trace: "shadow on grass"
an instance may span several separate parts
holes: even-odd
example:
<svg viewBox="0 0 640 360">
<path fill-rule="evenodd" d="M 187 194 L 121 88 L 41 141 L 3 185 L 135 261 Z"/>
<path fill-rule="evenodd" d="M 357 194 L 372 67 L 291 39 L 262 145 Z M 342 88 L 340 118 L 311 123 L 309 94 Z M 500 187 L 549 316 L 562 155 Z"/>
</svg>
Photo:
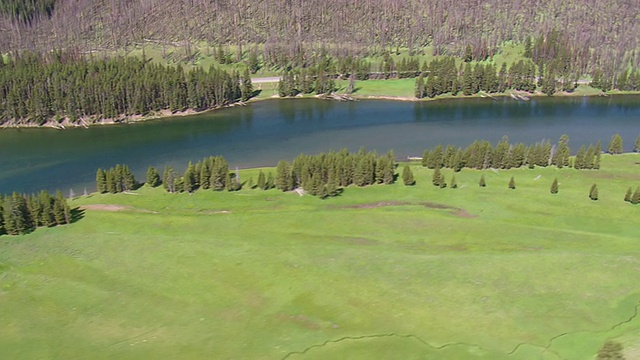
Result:
<svg viewBox="0 0 640 360">
<path fill-rule="evenodd" d="M 71 210 L 71 218 L 70 223 L 72 224 L 84 218 L 85 210 L 80 208 L 81 207 L 76 207 L 72 209 Z"/>
</svg>

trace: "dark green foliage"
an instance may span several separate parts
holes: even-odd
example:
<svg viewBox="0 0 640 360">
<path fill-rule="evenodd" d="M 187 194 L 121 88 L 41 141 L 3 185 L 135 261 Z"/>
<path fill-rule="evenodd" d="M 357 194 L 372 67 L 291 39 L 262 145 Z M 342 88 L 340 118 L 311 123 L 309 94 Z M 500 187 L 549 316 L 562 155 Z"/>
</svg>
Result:
<svg viewBox="0 0 640 360">
<path fill-rule="evenodd" d="M 61 192 L 57 190 L 55 197 L 53 201 L 53 213 L 56 225 L 60 225 L 69 224 L 71 221 L 71 212 L 66 200 Z"/>
<path fill-rule="evenodd" d="M 631 203 L 635 205 L 636 204 L 640 204 L 640 186 L 638 186 L 631 197 L 630 202 Z"/>
<path fill-rule="evenodd" d="M 510 180 L 508 185 L 509 189 L 515 189 L 516 187 L 515 181 L 513 175 L 510 179 Z"/>
<path fill-rule="evenodd" d="M 159 186 L 161 182 L 160 179 L 159 172 L 154 167 L 150 166 L 149 167 L 146 174 L 146 184 L 151 187 L 155 187 Z"/>
<path fill-rule="evenodd" d="M 629 187 L 625 195 L 624 200 L 626 202 L 632 203 L 633 192 L 632 187 Z"/>
<path fill-rule="evenodd" d="M 276 175 L 275 184 L 276 188 L 282 191 L 289 191 L 293 190 L 294 186 L 291 169 L 291 165 L 287 162 L 282 160 L 278 162 L 276 169 Z"/>
<path fill-rule="evenodd" d="M 194 191 L 196 187 L 196 173 L 194 165 L 190 161 L 185 172 L 183 176 L 183 190 L 186 192 L 190 193 Z"/>
<path fill-rule="evenodd" d="M 97 192 L 100 193 L 104 193 L 108 191 L 107 184 L 107 177 L 106 172 L 101 169 L 98 169 L 96 173 L 96 184 Z"/>
<path fill-rule="evenodd" d="M 54 52 L 43 56 L 26 53 L 16 56 L 0 69 L 0 123 L 11 121 L 41 124 L 49 120 L 68 118 L 71 122 L 86 121 L 98 121 L 106 118 L 115 119 L 135 115 L 144 115 L 150 112 L 163 110 L 180 111 L 190 108 L 198 110 L 213 108 L 240 100 L 241 93 L 239 76 L 214 68 L 207 71 L 197 67 L 186 72 L 180 67 L 164 66 L 134 58 L 114 58 L 89 60 L 70 54 Z"/>
<path fill-rule="evenodd" d="M 426 95 L 426 91 L 424 79 L 422 72 L 417 78 L 415 84 L 414 96 L 419 99 L 424 98 Z"/>
<path fill-rule="evenodd" d="M 226 160 L 221 156 L 211 157 L 208 160 L 210 163 L 211 172 L 210 183 L 211 188 L 216 191 L 223 191 L 226 187 L 226 182 L 229 172 L 228 164 Z"/>
<path fill-rule="evenodd" d="M 553 180 L 550 190 L 550 193 L 553 194 L 557 194 L 559 189 L 558 181 L 557 178 L 554 178 L 554 182 Z"/>
<path fill-rule="evenodd" d="M 618 134 L 616 134 L 612 136 L 612 137 L 608 147 L 608 152 L 611 154 L 621 154 L 623 151 L 623 144 L 622 137 Z"/>
<path fill-rule="evenodd" d="M 551 163 L 559 168 L 571 165 L 570 164 L 569 160 L 570 156 L 570 149 L 568 145 L 569 139 L 567 134 L 561 136 L 557 146 L 553 155 Z"/>
<path fill-rule="evenodd" d="M 274 181 L 274 177 L 272 171 L 268 172 L 265 186 L 265 190 L 273 189 L 275 186 Z"/>
<path fill-rule="evenodd" d="M 67 224 L 71 222 L 71 211 L 66 199 L 59 190 L 54 197 L 50 195 L 47 191 L 41 191 L 40 193 L 29 195 L 14 193 L 10 196 L 0 197 L 0 233 L 4 232 L 11 235 L 18 235 L 30 232 L 37 227 L 43 226 L 47 227 L 51 226 Z"/>
<path fill-rule="evenodd" d="M 405 165 L 403 169 L 403 175 L 402 173 L 403 182 L 405 186 L 411 186 L 415 185 L 415 181 L 413 173 L 408 165 Z"/>
<path fill-rule="evenodd" d="M 98 169 L 96 177 L 96 188 L 99 193 L 108 192 L 113 193 L 117 193 L 125 191 L 129 191 L 135 189 L 137 185 L 137 181 L 127 165 L 116 164 L 116 166 L 107 170 Z"/>
<path fill-rule="evenodd" d="M 248 68 L 246 68 L 242 78 L 241 93 L 241 99 L 242 101 L 246 101 L 250 99 L 252 97 L 253 93 L 253 87 L 250 74 Z"/>
<path fill-rule="evenodd" d="M 261 169 L 258 176 L 257 187 L 262 190 L 267 190 L 266 184 L 267 185 L 266 181 L 266 177 L 263 171 Z"/>
<path fill-rule="evenodd" d="M 458 187 L 455 175 L 456 174 L 452 175 L 450 187 L 453 189 L 457 189 Z"/>
<path fill-rule="evenodd" d="M 594 201 L 598 200 L 598 191 L 597 184 L 594 183 L 591 188 L 589 194 L 589 198 Z"/>
<path fill-rule="evenodd" d="M 611 340 L 607 340 L 604 344 L 602 348 L 598 351 L 596 359 L 599 360 L 624 360 L 625 358 L 623 354 L 623 346 L 619 343 Z"/>
<path fill-rule="evenodd" d="M 634 146 L 634 152 L 640 152 L 640 133 L 636 139 Z"/>
<path fill-rule="evenodd" d="M 3 207 L 4 211 L 5 230 L 8 235 L 17 235 L 26 233 L 32 229 L 32 222 L 27 209 L 27 202 L 24 196 L 14 192 L 10 197 L 5 198 L 5 203 Z"/>
<path fill-rule="evenodd" d="M 479 186 L 482 187 L 486 187 L 486 183 L 485 179 L 484 174 L 482 174 L 480 179 L 479 182 Z"/>
<path fill-rule="evenodd" d="M 436 167 L 438 168 L 435 168 L 433 173 L 432 176 L 432 183 L 434 186 L 441 187 L 441 188 L 446 187 L 446 182 L 444 178 L 444 176 L 441 172 L 440 167 Z"/>
<path fill-rule="evenodd" d="M 166 191 L 170 193 L 172 193 L 176 192 L 176 174 L 173 168 L 169 166 L 167 166 L 164 170 L 163 175 L 162 184 Z"/>
</svg>

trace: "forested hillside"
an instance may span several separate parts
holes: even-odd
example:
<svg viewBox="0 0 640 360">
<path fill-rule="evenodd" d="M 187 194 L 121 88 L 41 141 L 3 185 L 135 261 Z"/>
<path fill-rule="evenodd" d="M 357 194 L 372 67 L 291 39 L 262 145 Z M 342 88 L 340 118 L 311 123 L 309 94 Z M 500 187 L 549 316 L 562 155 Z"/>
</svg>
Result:
<svg viewBox="0 0 640 360">
<path fill-rule="evenodd" d="M 0 50 L 68 48 L 77 47 L 83 50 L 110 49 L 147 41 L 178 44 L 188 50 L 194 43 L 229 44 L 246 48 L 259 45 L 264 57 L 287 55 L 290 59 L 322 45 L 339 55 L 376 53 L 401 47 L 420 53 L 425 45 L 431 45 L 434 53 L 461 56 L 469 45 L 476 60 L 491 56 L 502 42 L 509 41 L 524 42 L 527 37 L 537 38 L 556 29 L 575 66 L 588 74 L 596 68 L 609 68 L 616 72 L 630 65 L 637 68 L 640 27 L 640 3 L 634 0 L 471 0 L 449 1 L 427 0 L 370 0 L 362 1 L 340 0 L 121 0 L 1 0 L 0 5 Z"/>
</svg>

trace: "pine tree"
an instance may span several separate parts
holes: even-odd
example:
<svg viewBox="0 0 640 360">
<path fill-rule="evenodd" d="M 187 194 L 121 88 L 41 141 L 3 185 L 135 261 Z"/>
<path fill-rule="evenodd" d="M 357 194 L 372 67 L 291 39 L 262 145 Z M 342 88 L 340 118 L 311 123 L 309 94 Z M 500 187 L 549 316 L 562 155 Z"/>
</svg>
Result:
<svg viewBox="0 0 640 360">
<path fill-rule="evenodd" d="M 265 188 L 265 190 L 273 189 L 275 186 L 274 182 L 274 178 L 272 172 L 268 172 L 267 177 Z"/>
<path fill-rule="evenodd" d="M 515 181 L 513 175 L 510 180 L 508 185 L 509 189 L 515 189 L 516 187 Z"/>
<path fill-rule="evenodd" d="M 250 99 L 253 95 L 253 89 L 251 77 L 249 72 L 249 68 L 245 68 L 245 70 L 242 78 L 241 93 L 241 97 L 242 101 L 246 101 Z"/>
<path fill-rule="evenodd" d="M 455 174 L 453 174 L 451 179 L 451 183 L 450 187 L 453 189 L 459 188 L 458 187 L 456 179 Z"/>
<path fill-rule="evenodd" d="M 426 90 L 424 80 L 423 74 L 421 73 L 416 80 L 415 85 L 414 96 L 419 99 L 424 98 Z"/>
<path fill-rule="evenodd" d="M 619 133 L 612 136 L 612 137 L 608 147 L 608 152 L 611 154 L 621 154 L 623 151 L 623 143 L 622 138 Z"/>
<path fill-rule="evenodd" d="M 595 154 L 594 169 L 600 169 L 601 157 L 602 150 L 602 146 L 601 141 L 598 141 L 595 148 Z"/>
<path fill-rule="evenodd" d="M 442 182 L 443 182 L 443 176 L 441 173 L 440 167 L 436 167 L 432 175 L 432 184 L 435 186 L 440 187 Z"/>
<path fill-rule="evenodd" d="M 200 167 L 199 180 L 199 184 L 200 188 L 206 190 L 211 188 L 211 176 L 210 161 L 209 161 L 205 159 Z"/>
<path fill-rule="evenodd" d="M 624 200 L 626 202 L 632 203 L 633 192 L 632 187 L 629 187 L 625 195 Z"/>
<path fill-rule="evenodd" d="M 635 142 L 634 147 L 634 152 L 640 152 L 640 134 L 639 134 Z"/>
<path fill-rule="evenodd" d="M 640 186 L 638 186 L 631 197 L 631 201 L 629 201 L 633 204 L 639 204 L 640 202 Z"/>
<path fill-rule="evenodd" d="M 261 169 L 259 172 L 257 184 L 257 187 L 262 190 L 267 190 L 266 183 L 266 178 L 264 173 Z"/>
<path fill-rule="evenodd" d="M 558 181 L 557 178 L 554 178 L 554 182 L 553 180 L 550 190 L 550 193 L 553 194 L 557 194 L 559 189 Z"/>
<path fill-rule="evenodd" d="M 415 181 L 414 176 L 409 166 L 410 165 L 405 165 L 403 169 L 403 176 L 402 174 L 404 186 L 405 185 L 407 186 L 411 186 L 415 185 Z"/>
<path fill-rule="evenodd" d="M 589 198 L 594 201 L 598 200 L 598 191 L 597 184 L 594 183 L 591 188 L 589 194 Z"/>
<path fill-rule="evenodd" d="M 192 162 L 189 162 L 189 163 L 183 177 L 183 190 L 186 192 L 190 193 L 194 191 L 196 186 L 195 179 L 196 173 L 195 175 L 195 170 L 194 166 Z"/>
<path fill-rule="evenodd" d="M 122 186 L 123 191 L 127 191 L 135 189 L 137 185 L 137 181 L 136 181 L 134 176 L 127 165 L 123 165 L 122 168 L 122 176 L 123 176 L 122 180 L 123 188 Z"/>
<path fill-rule="evenodd" d="M 15 192 L 6 201 L 6 205 L 4 208 L 4 227 L 7 234 L 14 235 L 19 235 L 28 232 L 31 228 L 31 223 L 28 212 L 26 200 L 23 196 Z"/>
<path fill-rule="evenodd" d="M 105 171 L 99 168 L 97 171 L 96 176 L 96 184 L 97 192 L 100 193 L 104 193 L 108 191 L 107 188 L 107 179 Z"/>
<path fill-rule="evenodd" d="M 164 168 L 162 184 L 166 191 L 170 193 L 172 193 L 176 192 L 176 176 L 175 172 L 172 167 L 168 166 Z"/>
<path fill-rule="evenodd" d="M 158 171 L 154 168 L 154 167 L 150 166 L 149 167 L 146 174 L 146 184 L 151 187 L 156 187 L 160 185 L 160 179 Z"/>
<path fill-rule="evenodd" d="M 482 187 L 486 187 L 486 184 L 484 175 L 485 174 L 481 175 L 481 177 L 479 181 L 479 186 Z"/>
<path fill-rule="evenodd" d="M 292 181 L 291 166 L 287 161 L 282 160 L 278 162 L 276 169 L 276 175 L 275 184 L 278 189 L 285 192 L 293 189 L 292 185 Z"/>
<path fill-rule="evenodd" d="M 59 225 L 69 224 L 71 221 L 71 213 L 70 208 L 61 191 L 57 191 L 53 203 L 53 213 L 56 224 Z"/>
</svg>

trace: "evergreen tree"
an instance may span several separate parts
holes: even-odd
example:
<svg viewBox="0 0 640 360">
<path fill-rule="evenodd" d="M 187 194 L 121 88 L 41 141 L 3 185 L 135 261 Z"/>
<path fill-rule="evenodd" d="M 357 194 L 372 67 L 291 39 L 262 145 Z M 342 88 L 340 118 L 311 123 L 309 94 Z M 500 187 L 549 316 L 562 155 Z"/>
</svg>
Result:
<svg viewBox="0 0 640 360">
<path fill-rule="evenodd" d="M 419 99 L 424 98 L 426 93 L 424 78 L 422 73 L 421 73 L 416 80 L 415 85 L 415 87 L 414 96 Z"/>
<path fill-rule="evenodd" d="M 259 172 L 257 183 L 257 188 L 261 189 L 262 190 L 267 190 L 266 183 L 266 178 L 264 173 L 261 169 Z"/>
<path fill-rule="evenodd" d="M 616 134 L 612 136 L 612 137 L 608 147 L 608 152 L 611 154 L 621 154 L 623 151 L 623 144 L 622 137 L 618 134 Z"/>
<path fill-rule="evenodd" d="M 9 198 L 5 200 L 4 212 L 4 223 L 5 231 L 10 235 L 18 235 L 26 233 L 31 230 L 31 223 L 28 212 L 26 200 L 23 196 L 15 192 Z"/>
<path fill-rule="evenodd" d="M 170 193 L 172 193 L 176 192 L 176 176 L 175 172 L 172 167 L 168 166 L 164 168 L 162 184 L 166 191 Z"/>
<path fill-rule="evenodd" d="M 206 190 L 211 188 L 211 174 L 210 163 L 211 162 L 206 159 L 205 159 L 200 167 L 199 180 L 199 184 L 200 188 Z"/>
<path fill-rule="evenodd" d="M 639 204 L 640 202 L 640 186 L 638 186 L 631 197 L 631 201 L 629 201 L 633 204 Z"/>
<path fill-rule="evenodd" d="M 70 208 L 68 204 L 61 191 L 57 191 L 53 203 L 53 213 L 56 224 L 59 225 L 69 224 L 71 221 L 71 215 Z"/>
<path fill-rule="evenodd" d="M 631 187 L 629 187 L 625 195 L 624 200 L 626 202 L 632 203 L 632 201 L 633 191 Z"/>
<path fill-rule="evenodd" d="M 403 176 L 402 174 L 404 186 L 405 185 L 407 186 L 411 186 L 415 185 L 415 181 L 414 176 L 409 166 L 410 165 L 405 165 L 403 169 Z"/>
<path fill-rule="evenodd" d="M 484 175 L 485 174 L 481 175 L 481 177 L 479 181 L 479 186 L 482 187 L 486 187 L 486 184 Z"/>
<path fill-rule="evenodd" d="M 96 184 L 97 192 L 100 193 L 104 193 L 108 191 L 107 188 L 107 179 L 105 171 L 99 168 L 97 171 L 96 176 Z"/>
<path fill-rule="evenodd" d="M 290 164 L 287 162 L 282 160 L 278 162 L 276 169 L 276 173 L 275 186 L 280 190 L 285 192 L 288 191 L 293 190 L 293 186 L 291 168 Z"/>
<path fill-rule="evenodd" d="M 253 89 L 251 77 L 249 72 L 249 68 L 245 68 L 245 70 L 242 78 L 241 93 L 241 97 L 242 101 L 246 101 L 250 99 L 253 95 Z"/>
<path fill-rule="evenodd" d="M 160 185 L 160 177 L 158 172 L 154 167 L 150 166 L 149 167 L 146 174 L 146 184 L 151 187 L 156 187 Z"/>
<path fill-rule="evenodd" d="M 554 178 L 554 182 L 553 180 L 550 190 L 550 193 L 553 194 L 557 194 L 559 189 L 558 181 L 557 178 Z"/>
<path fill-rule="evenodd" d="M 598 200 L 598 191 L 597 184 L 594 183 L 591 188 L 589 194 L 589 198 L 594 201 Z"/>
<path fill-rule="evenodd" d="M 510 180 L 508 185 L 509 189 L 515 189 L 516 187 L 515 181 L 513 175 Z"/>
<path fill-rule="evenodd" d="M 634 152 L 640 152 L 640 134 L 639 134 L 635 142 L 634 147 Z"/>
<path fill-rule="evenodd" d="M 453 189 L 459 188 L 458 187 L 456 179 L 455 174 L 452 176 L 451 183 L 450 187 Z"/>
<path fill-rule="evenodd" d="M 122 190 L 125 191 L 133 190 L 135 189 L 137 185 L 137 181 L 136 181 L 134 176 L 127 165 L 123 165 L 122 168 Z"/>
<path fill-rule="evenodd" d="M 595 154 L 594 169 L 600 169 L 600 167 L 602 148 L 601 141 L 598 141 L 595 148 Z"/>
<path fill-rule="evenodd" d="M 192 162 L 189 162 L 189 163 L 183 177 L 183 190 L 186 192 L 190 193 L 194 191 L 196 186 L 196 180 L 195 182 L 196 175 L 194 166 Z"/>
<path fill-rule="evenodd" d="M 271 189 L 275 187 L 274 180 L 274 178 L 272 172 L 268 172 L 267 177 L 265 188 L 265 190 Z"/>
<path fill-rule="evenodd" d="M 435 186 L 440 187 L 442 182 L 443 182 L 443 176 L 441 173 L 440 167 L 436 167 L 433 172 L 432 177 L 432 184 Z"/>
</svg>

